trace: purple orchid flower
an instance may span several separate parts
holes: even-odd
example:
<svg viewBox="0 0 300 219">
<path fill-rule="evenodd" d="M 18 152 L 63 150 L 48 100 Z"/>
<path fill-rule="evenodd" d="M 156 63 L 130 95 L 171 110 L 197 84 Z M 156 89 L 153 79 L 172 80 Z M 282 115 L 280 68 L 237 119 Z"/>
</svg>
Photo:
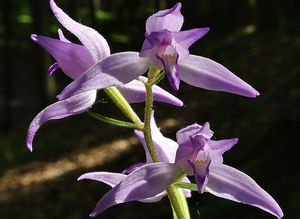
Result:
<svg viewBox="0 0 300 219">
<path fill-rule="evenodd" d="M 110 81 L 112 85 L 117 85 L 125 81 L 133 80 L 138 76 L 144 74 L 145 70 L 152 66 L 165 71 L 171 85 L 175 90 L 179 89 L 180 79 L 193 86 L 211 90 L 223 91 L 248 97 L 255 97 L 260 94 L 255 89 L 235 75 L 225 67 L 218 63 L 205 57 L 190 55 L 188 50 L 191 45 L 206 34 L 210 28 L 197 28 L 184 31 L 180 31 L 183 24 L 183 17 L 180 11 L 181 7 L 181 3 L 177 3 L 173 8 L 157 12 L 146 20 L 146 28 L 145 39 L 140 54 L 135 56 L 132 54 L 130 58 L 125 58 L 130 54 L 120 53 L 116 57 L 112 57 L 110 61 L 113 62 L 122 63 L 122 68 L 115 68 L 112 75 L 115 78 Z M 68 86 L 63 91 L 59 96 L 61 100 L 77 93 L 94 89 L 102 89 L 104 85 L 98 85 L 99 72 L 94 71 L 92 67 L 83 75 Z M 102 69 L 102 72 L 108 72 L 112 69 Z"/>
<path fill-rule="evenodd" d="M 219 197 L 246 204 L 252 205 L 268 212 L 279 218 L 283 218 L 283 213 L 281 209 L 274 199 L 252 179 L 244 173 L 232 167 L 223 164 L 223 153 L 232 148 L 237 143 L 238 139 L 226 139 L 217 141 L 211 140 L 213 133 L 210 129 L 209 123 L 206 123 L 202 126 L 195 124 L 191 125 L 178 131 L 176 136 L 179 147 L 176 154 L 176 164 L 180 166 L 187 175 L 195 175 L 195 180 L 197 184 L 199 193 L 203 193 L 205 191 Z"/>
<path fill-rule="evenodd" d="M 43 36 L 32 34 L 31 39 L 50 53 L 57 62 L 52 65 L 49 69 L 49 75 L 53 74 L 57 68 L 61 68 L 64 73 L 74 80 L 81 76 L 88 69 L 99 60 L 110 59 L 110 50 L 107 41 L 97 32 L 93 29 L 76 22 L 67 15 L 57 6 L 53 0 L 50 0 L 50 5 L 54 14 L 62 25 L 81 40 L 82 45 L 72 43 L 68 40 L 65 37 L 60 29 L 58 30 L 59 36 L 59 40 Z M 87 111 L 94 103 L 96 99 L 97 90 L 90 90 L 69 97 L 52 104 L 41 111 L 32 121 L 28 130 L 27 137 L 27 147 L 32 151 L 32 144 L 34 136 L 41 125 L 50 120 L 60 119 Z M 119 89 L 121 92 L 130 103 L 141 102 L 145 101 L 145 88 L 142 82 L 138 80 L 134 80 L 129 83 L 121 85 Z M 183 106 L 183 102 L 158 86 L 153 86 L 154 100 L 171 104 L 178 106 Z M 109 74 L 102 78 L 100 76 L 98 83 L 99 85 L 109 83 Z M 132 55 L 137 56 L 137 54 L 133 52 L 127 52 L 129 59 Z M 94 70 L 99 72 L 100 68 Z M 105 63 L 109 65 L 109 62 L 103 62 Z M 110 65 L 113 69 L 115 66 Z"/>
<path fill-rule="evenodd" d="M 236 76 L 223 66 L 209 59 L 202 57 L 193 55 L 189 55 L 189 47 L 195 42 L 204 36 L 209 30 L 209 28 L 197 28 L 180 32 L 184 19 L 180 11 L 181 7 L 181 3 L 177 3 L 170 9 L 160 11 L 149 17 L 146 23 L 146 27 L 145 40 L 140 55 L 142 57 L 147 57 L 150 61 L 152 65 L 160 69 L 164 69 L 167 75 L 170 84 L 175 90 L 179 90 L 180 79 L 193 86 L 211 90 L 215 90 L 224 91 L 249 97 L 255 97 L 260 94 L 249 85 Z"/>
<path fill-rule="evenodd" d="M 177 173 L 179 173 L 180 168 L 175 166 L 175 155 L 179 145 L 174 141 L 163 136 L 159 130 L 155 122 L 153 113 L 152 112 L 151 123 L 151 131 L 155 148 L 159 158 L 162 162 L 158 164 L 153 162 L 147 148 L 143 134 L 140 130 L 135 130 L 135 134 L 143 145 L 146 156 L 146 163 L 137 163 L 124 170 L 122 173 L 102 172 L 93 172 L 84 174 L 79 177 L 78 180 L 86 179 L 98 181 L 106 184 L 112 187 L 112 188 L 97 204 L 94 211 L 90 215 L 95 216 L 99 214 L 109 207 L 121 203 L 135 200 L 148 203 L 160 201 L 166 194 L 165 188 L 169 185 L 176 179 Z M 185 189 L 183 190 L 185 197 L 191 197 L 191 191 Z M 186 176 L 180 180 L 186 183 L 190 182 Z M 161 168 L 156 174 L 152 168 L 156 169 Z M 166 180 L 161 184 L 159 183 L 162 178 Z M 140 183 L 136 184 L 134 183 L 141 181 Z M 170 177 L 173 172 L 175 174 Z"/>
</svg>

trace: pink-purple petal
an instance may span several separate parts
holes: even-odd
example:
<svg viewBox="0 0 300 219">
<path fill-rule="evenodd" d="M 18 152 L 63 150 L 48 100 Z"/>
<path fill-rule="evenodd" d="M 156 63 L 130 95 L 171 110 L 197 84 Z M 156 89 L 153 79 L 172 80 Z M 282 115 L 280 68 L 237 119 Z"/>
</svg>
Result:
<svg viewBox="0 0 300 219">
<path fill-rule="evenodd" d="M 146 32 L 153 32 L 160 31 L 164 29 L 166 29 L 170 31 L 178 31 L 182 28 L 184 18 L 183 17 L 180 11 L 181 9 L 181 3 L 177 3 L 170 9 L 168 9 L 159 11 L 148 18 L 146 22 Z"/>
<path fill-rule="evenodd" d="M 226 139 L 215 141 L 210 139 L 208 143 L 210 148 L 213 152 L 214 153 L 220 155 L 218 156 L 222 156 L 224 152 L 228 151 L 229 150 L 238 142 L 238 138 L 234 138 L 230 139 Z"/>
<path fill-rule="evenodd" d="M 150 198 L 139 200 L 140 202 L 149 203 L 157 202 L 161 200 L 161 199 L 167 195 L 167 192 L 165 191 L 162 192 Z M 188 198 L 190 198 L 192 194 L 191 191 L 191 190 L 186 189 L 182 189 L 183 192 L 185 197 Z M 189 179 L 186 177 L 184 177 L 181 181 L 181 182 L 190 183 L 191 183 Z"/>
<path fill-rule="evenodd" d="M 44 109 L 34 118 L 29 127 L 27 133 L 26 143 L 28 148 L 32 151 L 32 145 L 33 139 L 36 133 L 41 126 L 48 121 L 51 120 L 61 119 L 70 116 L 74 115 L 79 114 L 89 109 L 94 103 L 96 99 L 96 91 L 91 91 L 82 93 L 61 101 L 59 101 L 50 105 Z"/>
<path fill-rule="evenodd" d="M 96 216 L 108 208 L 114 205 L 126 202 L 145 199 L 152 197 L 164 191 L 166 187 L 170 185 L 176 178 L 180 170 L 173 164 L 163 163 L 150 163 L 152 164 L 147 164 L 128 175 L 125 179 L 105 194 L 97 204 L 94 211 L 89 215 L 93 217 Z"/>
<path fill-rule="evenodd" d="M 73 43 L 67 39 L 64 35 L 62 30 L 59 28 L 58 31 L 59 39 L 64 42 L 71 43 Z"/>
<path fill-rule="evenodd" d="M 161 199 L 167 195 L 167 194 L 166 190 L 150 198 L 139 200 L 140 202 L 149 203 L 157 202 L 161 200 Z M 182 189 L 183 192 L 185 197 L 188 198 L 190 198 L 192 194 L 191 191 L 191 190 L 186 189 Z M 181 181 L 181 182 L 190 183 L 190 180 L 186 177 L 184 177 Z"/>
<path fill-rule="evenodd" d="M 179 57 L 177 53 L 177 56 L 173 58 L 168 57 L 161 57 L 157 56 L 157 57 L 162 63 L 167 76 L 169 82 L 172 88 L 177 91 L 179 90 L 180 80 L 180 70 L 178 64 L 178 59 Z"/>
<path fill-rule="evenodd" d="M 146 92 L 144 84 L 139 80 L 134 80 L 126 84 L 118 86 L 118 88 L 123 95 L 129 103 L 132 103 L 145 102 L 146 94 Z M 170 104 L 181 107 L 183 106 L 183 102 L 179 99 L 173 95 L 156 85 L 155 84 L 152 88 L 153 94 L 153 99 L 156 101 L 162 102 Z"/>
<path fill-rule="evenodd" d="M 146 159 L 146 163 L 152 163 L 153 161 L 151 157 L 147 148 L 143 132 L 139 130 L 134 130 L 134 133 L 136 137 L 137 137 L 139 141 L 143 146 L 144 152 L 145 150 Z"/>
<path fill-rule="evenodd" d="M 160 161 L 170 163 L 174 163 L 175 161 L 176 152 L 178 148 L 178 144 L 176 142 L 171 139 L 164 137 L 157 126 L 154 117 L 154 111 L 152 111 L 151 119 L 150 123 L 151 127 L 151 132 L 154 145 Z M 146 156 L 146 162 L 149 163 L 153 162 L 151 157 L 148 151 L 144 137 L 143 132 L 139 131 L 140 130 L 135 130 L 135 134 L 139 140 L 142 144 L 144 148 Z"/>
<path fill-rule="evenodd" d="M 185 144 L 186 142 L 190 142 L 190 137 L 191 137 L 197 134 L 201 134 L 203 136 L 207 139 L 209 139 L 213 136 L 213 132 L 210 128 L 210 126 L 208 122 L 207 122 L 202 126 L 196 123 L 193 124 L 188 126 L 181 129 L 176 133 L 176 137 L 178 144 Z"/>
<path fill-rule="evenodd" d="M 203 194 L 206 185 L 207 185 L 209 174 L 209 169 L 211 162 L 211 161 L 206 164 L 205 165 L 198 161 L 196 160 L 188 160 L 189 165 L 190 165 L 193 170 L 195 177 L 195 181 L 197 185 L 199 193 Z M 200 166 L 199 164 L 200 163 Z"/>
<path fill-rule="evenodd" d="M 59 8 L 53 0 L 50 0 L 50 6 L 54 14 L 57 19 L 63 26 L 77 37 L 88 51 L 93 58 L 94 61 L 97 61 L 109 55 L 110 55 L 110 49 L 106 40 L 98 32 L 91 28 L 81 24 L 75 21 Z"/>
<path fill-rule="evenodd" d="M 127 176 L 126 174 L 107 172 L 89 172 L 91 173 L 86 173 L 80 176 L 77 180 L 81 180 L 85 179 L 92 180 L 105 183 L 106 184 L 112 187 L 114 187 L 126 178 Z"/>
<path fill-rule="evenodd" d="M 64 99 L 76 94 L 87 91 L 92 90 L 97 90 L 112 86 L 118 86 L 129 82 L 145 73 L 149 67 L 148 60 L 144 58 L 141 58 L 137 52 L 123 52 L 119 53 L 116 53 L 103 59 L 99 61 L 91 67 L 84 73 L 78 78 L 66 87 L 58 97 L 60 99 Z"/>
<path fill-rule="evenodd" d="M 63 71 L 67 75 L 73 79 L 77 78 L 80 75 L 90 67 L 94 62 L 91 57 L 86 48 L 80 45 L 71 43 L 64 42 L 60 40 L 48 37 L 32 34 L 31 39 L 36 43 L 42 47 L 57 61 L 58 65 Z"/>
<path fill-rule="evenodd" d="M 153 97 L 154 101 L 164 102 L 165 103 L 171 104 L 175 106 L 182 107 L 184 104 L 181 100 L 168 92 L 156 85 L 155 84 L 152 88 L 153 93 Z"/>
<path fill-rule="evenodd" d="M 212 60 L 199 56 L 191 55 L 187 58 L 179 61 L 180 73 L 180 78 L 187 83 L 193 86 L 202 88 L 210 90 L 214 90 L 227 92 L 253 98 L 260 94 L 251 86 L 235 75 L 230 71 L 226 68 L 220 64 Z"/>
<path fill-rule="evenodd" d="M 140 163 L 136 163 L 134 164 L 122 171 L 123 174 L 129 174 L 142 166 L 146 164 L 145 163 L 139 162 Z"/>
<path fill-rule="evenodd" d="M 53 64 L 49 67 L 48 71 L 48 75 L 51 76 L 59 67 L 58 63 L 57 62 Z"/>
<path fill-rule="evenodd" d="M 238 202 L 254 206 L 259 208 L 274 215 L 279 218 L 283 218 L 283 213 L 280 207 L 274 199 L 254 181 L 254 180 L 244 173 L 232 167 L 222 164 L 224 165 L 210 165 L 210 173 L 208 183 L 206 189 L 208 192 L 216 196 Z"/>
<path fill-rule="evenodd" d="M 209 28 L 195 28 L 189 30 L 177 32 L 172 32 L 172 36 L 173 38 L 176 42 L 177 43 L 186 49 L 187 49 L 195 42 L 204 36 L 209 30 Z"/>
<path fill-rule="evenodd" d="M 152 197 L 144 199 L 138 200 L 139 201 L 145 203 L 152 203 L 160 201 L 161 199 L 167 195 L 167 192 L 165 191 L 162 192 Z"/>
<path fill-rule="evenodd" d="M 213 135 L 213 131 L 211 129 L 210 131 L 210 126 L 208 122 L 207 122 L 202 126 L 196 123 L 188 126 L 179 130 L 176 134 L 177 143 L 180 145 L 177 151 L 176 156 L 176 162 L 181 161 L 179 160 L 183 159 L 183 163 L 185 162 L 186 158 L 190 156 L 194 150 L 194 143 L 196 142 L 192 142 L 192 140 L 194 141 L 198 138 L 210 139 Z M 195 145 L 199 147 L 203 147 L 205 145 L 203 144 L 199 145 L 196 143 Z M 195 138 L 196 135 L 200 135 L 199 136 Z"/>
<path fill-rule="evenodd" d="M 89 173 L 86 173 L 80 176 L 77 180 L 85 180 L 83 179 L 93 180 L 104 183 L 112 187 L 114 187 L 125 179 L 127 176 L 126 174 L 109 172 L 93 172 Z M 158 202 L 159 201 L 165 196 L 167 195 L 165 190 L 162 192 L 152 197 L 140 200 L 138 200 L 138 201 L 146 203 Z M 145 164 L 141 164 L 143 165 L 138 165 L 138 166 L 135 170 L 138 168 L 139 168 Z M 131 170 L 130 173 L 132 172 Z"/>
</svg>

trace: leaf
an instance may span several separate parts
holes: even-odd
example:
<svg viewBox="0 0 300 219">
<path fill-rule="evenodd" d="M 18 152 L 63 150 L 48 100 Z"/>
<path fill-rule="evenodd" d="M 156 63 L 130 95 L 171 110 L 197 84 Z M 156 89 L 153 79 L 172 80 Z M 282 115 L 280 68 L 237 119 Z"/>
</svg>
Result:
<svg viewBox="0 0 300 219">
<path fill-rule="evenodd" d="M 198 189 L 197 184 L 191 183 L 178 182 L 174 184 L 173 185 L 173 186 L 184 189 L 187 189 L 193 191 L 198 191 Z"/>
<path fill-rule="evenodd" d="M 138 126 L 133 123 L 128 122 L 120 120 L 115 119 L 101 115 L 97 113 L 91 111 L 87 112 L 93 117 L 97 119 L 106 123 L 122 127 L 124 127 L 132 129 L 141 129 Z"/>
</svg>

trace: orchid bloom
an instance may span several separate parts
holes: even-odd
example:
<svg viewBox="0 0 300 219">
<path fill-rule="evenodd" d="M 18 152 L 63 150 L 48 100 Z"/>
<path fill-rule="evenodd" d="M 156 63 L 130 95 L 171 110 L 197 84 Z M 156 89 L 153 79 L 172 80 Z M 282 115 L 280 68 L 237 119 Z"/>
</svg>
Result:
<svg viewBox="0 0 300 219">
<path fill-rule="evenodd" d="M 136 77 L 143 74 L 148 67 L 154 67 L 160 70 L 164 70 L 172 87 L 177 91 L 181 80 L 193 86 L 211 90 L 223 91 L 248 97 L 255 97 L 260 94 L 252 87 L 219 63 L 204 57 L 189 54 L 189 47 L 196 41 L 205 35 L 209 30 L 209 28 L 197 28 L 184 31 L 180 31 L 183 24 L 183 17 L 180 11 L 182 3 L 178 3 L 170 9 L 160 11 L 149 17 L 146 22 L 146 28 L 145 39 L 140 53 L 137 57 L 133 55 L 127 60 L 123 53 L 119 53 L 117 63 L 118 65 L 122 63 L 123 70 L 116 68 L 113 75 L 114 79 L 110 81 L 114 86 L 124 82 L 126 76 L 126 80 L 132 80 Z M 90 68 L 87 72 L 64 89 L 59 98 L 63 99 L 75 94 L 93 89 L 102 89 L 104 86 L 97 81 L 100 77 L 99 73 Z M 113 57 L 111 61 L 116 61 Z M 122 70 L 118 74 L 117 70 Z M 106 68 L 106 72 L 110 71 Z M 129 69 L 129 64 L 132 67 Z"/>
<path fill-rule="evenodd" d="M 56 39 L 32 34 L 31 39 L 46 50 L 57 62 L 52 65 L 49 69 L 49 75 L 52 75 L 57 68 L 61 68 L 65 74 L 74 80 L 84 74 L 84 72 L 100 60 L 103 61 L 103 65 L 113 68 L 121 68 L 123 65 L 118 67 L 117 63 L 110 61 L 110 49 L 107 42 L 98 32 L 91 28 L 83 25 L 74 21 L 57 6 L 53 0 L 50 0 L 51 9 L 58 20 L 64 27 L 76 36 L 81 41 L 82 45 L 72 43 L 67 40 L 60 29 L 58 31 L 60 39 Z M 32 121 L 28 130 L 27 137 L 27 147 L 32 151 L 32 144 L 34 136 L 41 125 L 50 120 L 60 119 L 87 111 L 94 103 L 96 99 L 97 90 L 89 90 L 56 102 L 42 110 Z M 126 84 L 119 84 L 119 90 L 130 103 L 141 102 L 145 101 L 145 88 L 142 82 L 138 80 L 134 80 Z M 182 101 L 156 85 L 153 88 L 154 100 L 172 104 L 176 106 L 183 106 Z M 99 77 L 98 85 L 110 83 L 110 75 L 105 75 L 103 78 Z M 128 58 L 139 55 L 134 52 L 127 52 Z M 100 69 L 92 68 L 96 71 L 100 71 Z M 117 54 L 111 56 L 118 58 Z"/>
<path fill-rule="evenodd" d="M 209 123 L 205 123 L 203 126 L 196 124 L 191 125 L 177 132 L 177 143 L 172 140 L 165 137 L 160 133 L 159 129 L 151 127 L 151 131 L 153 135 L 155 146 L 162 162 L 156 163 L 151 163 L 151 158 L 147 155 L 148 164 L 144 165 L 136 165 L 132 167 L 133 171 L 127 176 L 122 174 L 102 172 L 88 173 L 83 175 L 78 179 L 91 179 L 106 183 L 113 187 L 97 204 L 95 209 L 91 216 L 95 216 L 113 205 L 129 201 L 145 199 L 144 200 L 160 197 L 167 186 L 173 183 L 176 178 L 183 173 L 189 176 L 195 176 L 195 181 L 197 185 L 199 193 L 208 192 L 216 196 L 230 200 L 254 206 L 272 214 L 279 218 L 283 218 L 283 213 L 281 209 L 274 199 L 251 178 L 244 173 L 230 166 L 223 164 L 223 153 L 230 149 L 237 143 L 238 139 L 225 139 L 217 141 L 211 139 L 214 133 L 210 130 Z M 144 145 L 142 134 L 136 131 L 138 137 Z M 157 168 L 158 173 L 152 172 Z M 177 149 L 176 154 L 173 149 Z M 187 181 L 186 177 L 183 181 Z"/>
<path fill-rule="evenodd" d="M 199 56 L 189 55 L 189 47 L 208 32 L 210 28 L 196 28 L 184 31 L 180 31 L 184 19 L 180 11 L 181 7 L 181 3 L 178 3 L 170 9 L 160 11 L 148 18 L 146 22 L 146 27 L 145 40 L 140 55 L 142 57 L 147 57 L 150 61 L 152 65 L 160 69 L 164 69 L 167 75 L 170 84 L 175 90 L 179 90 L 180 79 L 193 86 L 211 90 L 215 90 L 224 91 L 249 97 L 256 97 L 259 93 L 249 85 L 236 76 L 223 66 L 209 59 Z"/>
<path fill-rule="evenodd" d="M 254 180 L 244 173 L 230 166 L 223 164 L 223 153 L 232 148 L 237 143 L 238 139 L 235 138 L 216 141 L 211 139 L 213 133 L 210 129 L 209 123 L 205 123 L 203 126 L 196 124 L 191 125 L 178 131 L 176 136 L 179 146 L 176 155 L 176 162 L 187 175 L 194 175 L 197 186 L 200 193 L 207 192 L 219 197 L 246 204 L 252 205 L 272 214 L 279 218 L 283 218 L 283 213 L 281 209 L 274 199 L 254 181 Z"/>
<path fill-rule="evenodd" d="M 166 194 L 165 188 L 169 185 L 176 179 L 176 175 L 179 171 L 179 167 L 174 166 L 176 152 L 178 148 L 178 144 L 174 141 L 163 136 L 159 130 L 155 122 L 153 113 L 152 112 L 151 123 L 151 131 L 155 148 L 159 158 L 162 163 L 154 163 L 148 151 L 142 131 L 135 130 L 135 134 L 143 146 L 146 156 L 146 163 L 137 163 L 124 170 L 122 173 L 102 172 L 93 172 L 84 174 L 79 177 L 78 180 L 86 179 L 98 181 L 106 184 L 112 187 L 112 188 L 97 204 L 94 211 L 91 214 L 91 216 L 96 216 L 113 205 L 136 200 L 147 203 L 160 201 Z M 185 197 L 191 197 L 191 191 L 185 189 L 183 190 Z M 180 181 L 188 183 L 190 182 L 187 177 L 183 177 Z M 162 184 L 159 182 L 164 179 Z"/>
</svg>

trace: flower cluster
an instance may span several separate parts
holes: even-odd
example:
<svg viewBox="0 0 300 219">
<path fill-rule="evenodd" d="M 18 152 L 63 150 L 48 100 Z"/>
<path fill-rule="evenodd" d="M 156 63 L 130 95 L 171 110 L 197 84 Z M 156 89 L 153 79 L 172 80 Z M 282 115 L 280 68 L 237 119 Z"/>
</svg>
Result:
<svg viewBox="0 0 300 219">
<path fill-rule="evenodd" d="M 173 89 L 178 90 L 181 80 L 193 86 L 205 89 L 227 92 L 253 98 L 259 95 L 256 90 L 219 63 L 204 57 L 189 54 L 189 47 L 208 32 L 210 28 L 198 28 L 181 31 L 184 19 L 181 13 L 181 3 L 177 3 L 170 9 L 160 11 L 147 18 L 146 25 L 145 40 L 140 52 L 129 51 L 111 54 L 107 41 L 96 31 L 75 21 L 59 8 L 54 1 L 50 0 L 50 6 L 53 13 L 62 26 L 76 36 L 82 44 L 75 44 L 66 39 L 61 29 L 58 30 L 59 39 L 32 34 L 31 39 L 46 50 L 57 61 L 48 69 L 51 76 L 57 68 L 61 68 L 63 72 L 74 80 L 57 96 L 58 101 L 45 108 L 34 118 L 29 127 L 27 135 L 27 147 L 32 150 L 33 139 L 40 126 L 50 120 L 60 119 L 88 111 L 96 101 L 97 90 L 104 89 L 111 98 L 115 98 L 117 106 L 131 119 L 133 123 L 125 122 L 113 119 L 103 121 L 133 128 L 135 134 L 143 146 L 146 156 L 146 161 L 132 165 L 121 173 L 101 172 L 93 172 L 84 174 L 77 179 L 88 179 L 102 182 L 112 187 L 98 202 L 91 216 L 96 216 L 111 206 L 129 201 L 156 202 L 168 194 L 177 218 L 189 218 L 189 214 L 183 209 L 186 202 L 182 201 L 191 196 L 191 190 L 195 190 L 200 193 L 207 192 L 219 197 L 255 206 L 281 218 L 283 213 L 276 201 L 252 179 L 244 173 L 232 167 L 223 164 L 223 153 L 229 150 L 238 142 L 237 138 L 218 140 L 212 140 L 213 133 L 208 122 L 202 125 L 195 123 L 179 130 L 176 135 L 177 141 L 164 137 L 157 126 L 152 109 L 152 100 L 168 103 L 179 107 L 183 106 L 183 102 L 175 96 L 156 85 L 165 75 Z M 135 102 L 146 102 L 144 122 L 141 122 L 129 105 Z M 148 69 L 148 78 L 143 76 Z"/>
</svg>

